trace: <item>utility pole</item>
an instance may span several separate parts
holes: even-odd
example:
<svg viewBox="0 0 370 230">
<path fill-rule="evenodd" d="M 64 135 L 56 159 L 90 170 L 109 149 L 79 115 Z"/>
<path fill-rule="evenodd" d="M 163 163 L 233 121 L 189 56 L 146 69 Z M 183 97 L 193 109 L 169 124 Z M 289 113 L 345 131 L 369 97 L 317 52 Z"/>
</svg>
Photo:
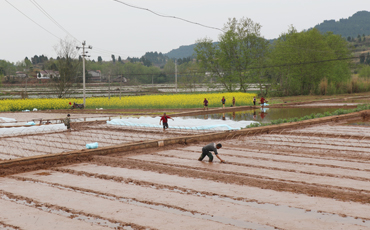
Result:
<svg viewBox="0 0 370 230">
<path fill-rule="evenodd" d="M 108 94 L 108 98 L 110 101 L 110 84 L 111 76 L 109 73 L 109 81 L 108 92 L 109 90 Z"/>
<path fill-rule="evenodd" d="M 177 92 L 177 59 L 175 59 L 175 80 L 176 94 Z"/>
<path fill-rule="evenodd" d="M 76 49 L 79 50 L 81 48 L 82 48 L 83 67 L 83 101 L 84 107 L 86 106 L 86 102 L 85 89 L 85 57 L 91 57 L 85 54 L 89 52 L 87 51 L 85 51 L 85 49 L 86 41 L 83 41 L 82 46 L 82 47 L 78 47 L 77 45 Z M 86 49 L 92 49 L 92 46 L 88 46 L 87 48 L 86 46 Z"/>
<path fill-rule="evenodd" d="M 121 99 L 121 89 L 122 83 L 123 75 L 121 75 L 120 84 L 119 93 L 120 91 L 120 101 Z"/>
</svg>

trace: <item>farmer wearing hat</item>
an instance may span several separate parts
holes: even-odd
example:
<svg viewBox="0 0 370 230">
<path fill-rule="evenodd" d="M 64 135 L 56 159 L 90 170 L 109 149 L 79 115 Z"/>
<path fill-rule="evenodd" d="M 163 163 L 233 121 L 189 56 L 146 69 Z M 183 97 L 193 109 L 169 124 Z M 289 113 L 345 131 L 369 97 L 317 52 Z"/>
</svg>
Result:
<svg viewBox="0 0 370 230">
<path fill-rule="evenodd" d="M 64 122 L 65 126 L 67 126 L 67 129 L 70 129 L 70 114 L 68 114 L 66 118 L 65 117 Z"/>
</svg>

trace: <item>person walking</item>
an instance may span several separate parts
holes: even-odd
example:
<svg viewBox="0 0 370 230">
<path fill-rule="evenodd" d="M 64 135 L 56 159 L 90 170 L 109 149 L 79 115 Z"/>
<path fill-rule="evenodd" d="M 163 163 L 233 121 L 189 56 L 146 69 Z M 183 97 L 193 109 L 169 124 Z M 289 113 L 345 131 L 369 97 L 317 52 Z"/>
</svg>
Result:
<svg viewBox="0 0 370 230">
<path fill-rule="evenodd" d="M 208 101 L 205 97 L 203 102 L 204 106 L 204 110 L 208 110 Z"/>
<path fill-rule="evenodd" d="M 225 163 L 225 161 L 221 159 L 218 153 L 217 149 L 223 148 L 221 143 L 218 143 L 217 145 L 214 143 L 210 143 L 202 148 L 202 153 L 198 160 L 201 161 L 206 157 L 204 156 L 208 156 L 209 160 L 209 162 L 213 162 L 213 156 L 211 152 L 215 152 L 214 153 L 216 156 L 221 162 L 221 163 Z"/>
<path fill-rule="evenodd" d="M 65 126 L 67 126 L 68 131 L 70 128 L 70 114 L 68 114 L 66 118 L 65 118 L 63 122 L 64 122 Z"/>
<path fill-rule="evenodd" d="M 170 119 L 174 120 L 174 119 L 166 115 L 166 113 L 164 113 L 160 120 L 159 124 L 161 124 L 162 121 L 163 123 L 163 130 L 164 132 L 167 127 L 168 129 L 168 119 Z"/>
<path fill-rule="evenodd" d="M 256 104 L 256 97 L 254 96 L 253 101 L 254 107 Z"/>
<path fill-rule="evenodd" d="M 264 105 L 264 104 L 266 100 L 265 100 L 263 96 L 262 96 L 260 100 L 260 104 L 263 109 Z"/>
<path fill-rule="evenodd" d="M 223 95 L 221 102 L 222 102 L 223 108 L 225 108 L 225 104 L 226 100 Z"/>
<path fill-rule="evenodd" d="M 232 106 L 235 107 L 235 101 L 236 103 L 235 97 L 233 97 L 232 102 Z"/>
</svg>

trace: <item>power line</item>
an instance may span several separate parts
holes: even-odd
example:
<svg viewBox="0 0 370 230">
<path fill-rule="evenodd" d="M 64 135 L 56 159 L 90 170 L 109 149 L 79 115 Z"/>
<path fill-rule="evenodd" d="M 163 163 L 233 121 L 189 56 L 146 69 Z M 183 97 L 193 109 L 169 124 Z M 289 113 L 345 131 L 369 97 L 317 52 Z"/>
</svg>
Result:
<svg viewBox="0 0 370 230">
<path fill-rule="evenodd" d="M 200 26 L 207 28 L 218 30 L 222 32 L 225 32 L 222 29 L 205 25 L 200 23 L 195 22 L 185 19 L 174 16 L 172 16 L 161 14 L 149 9 L 132 5 L 121 1 L 119 0 L 112 0 L 114 1 L 130 7 L 138 9 L 147 11 L 160 17 L 170 18 L 179 20 L 184 21 L 188 23 L 194 24 Z"/>
<path fill-rule="evenodd" d="M 36 22 L 21 11 L 16 7 L 10 3 L 6 0 L 5 1 L 19 12 L 30 20 L 44 30 L 53 36 L 59 39 L 60 40 L 62 39 L 60 38 L 49 31 Z"/>
<path fill-rule="evenodd" d="M 49 13 L 40 6 L 41 5 L 37 3 L 36 0 L 30 0 L 31 3 L 42 12 L 45 16 L 49 18 L 50 22 L 51 21 L 66 33 L 76 40 L 77 41 L 81 43 L 81 42 L 70 33 L 54 19 Z"/>
</svg>

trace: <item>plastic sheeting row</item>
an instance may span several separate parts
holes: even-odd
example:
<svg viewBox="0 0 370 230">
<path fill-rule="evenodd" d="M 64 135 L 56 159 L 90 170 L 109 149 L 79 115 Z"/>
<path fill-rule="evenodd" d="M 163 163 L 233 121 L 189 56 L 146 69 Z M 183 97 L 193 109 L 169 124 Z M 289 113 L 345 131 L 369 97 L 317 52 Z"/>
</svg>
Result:
<svg viewBox="0 0 370 230">
<path fill-rule="evenodd" d="M 232 122 L 232 125 L 229 120 L 230 125 L 225 122 L 226 121 L 212 120 L 190 119 L 186 119 L 176 118 L 176 120 L 168 126 L 170 129 L 187 130 L 199 130 L 197 131 L 206 130 L 238 130 L 241 128 L 243 128 L 252 122 Z M 159 119 L 155 119 L 155 121 L 151 118 L 140 118 L 141 120 L 136 119 L 136 122 L 131 122 L 135 119 L 114 119 L 110 121 L 107 121 L 107 124 L 112 125 L 127 126 L 131 127 L 150 128 L 162 128 L 162 125 L 152 124 L 155 122 L 156 124 Z M 204 124 L 209 123 L 208 125 L 196 125 L 199 124 Z M 148 123 L 143 123 L 144 119 Z M 214 124 L 218 122 L 220 124 Z"/>
</svg>

